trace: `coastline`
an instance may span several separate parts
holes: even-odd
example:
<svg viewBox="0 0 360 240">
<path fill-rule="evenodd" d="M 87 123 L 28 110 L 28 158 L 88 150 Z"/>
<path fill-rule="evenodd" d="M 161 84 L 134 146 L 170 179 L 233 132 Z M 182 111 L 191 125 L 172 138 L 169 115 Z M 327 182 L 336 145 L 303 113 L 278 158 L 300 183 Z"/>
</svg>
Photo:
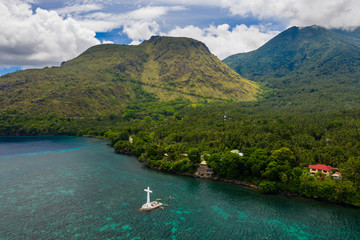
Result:
<svg viewBox="0 0 360 240">
<path fill-rule="evenodd" d="M 190 177 L 194 178 L 198 178 L 206 180 L 218 181 L 227 183 L 237 185 L 244 187 L 249 188 L 253 190 L 259 191 L 259 186 L 253 183 L 244 181 L 236 180 L 230 180 L 222 178 L 216 176 L 208 178 L 204 177 L 200 177 L 195 175 L 188 172 L 183 173 L 181 172 L 171 172 L 165 171 L 157 167 L 152 166 L 151 163 L 142 162 L 140 161 L 143 165 L 149 168 L 160 172 L 177 175 L 182 176 Z M 118 153 L 121 154 L 133 155 L 134 154 L 128 153 Z"/>
<path fill-rule="evenodd" d="M 236 180 L 232 180 L 221 178 L 216 176 L 209 178 L 202 177 L 196 176 L 195 175 L 188 172 L 183 173 L 181 172 L 173 172 L 165 171 L 157 167 L 152 166 L 151 163 L 144 162 L 139 160 L 135 153 L 129 152 L 119 152 L 114 150 L 114 153 L 135 156 L 139 162 L 140 162 L 146 167 L 159 172 L 181 176 L 183 176 L 195 178 L 200 178 L 204 180 L 217 181 L 226 183 L 239 186 L 239 187 L 243 187 L 263 194 L 265 194 L 260 192 L 259 187 L 259 186 L 253 183 L 244 181 Z M 326 203 L 328 204 L 337 205 L 359 209 L 360 207 L 353 205 L 345 203 L 339 202 L 335 202 L 329 201 L 325 199 L 308 197 L 307 196 L 296 193 L 280 191 L 276 193 L 266 194 L 264 195 L 278 195 L 291 198 L 298 198 L 317 201 Z M 112 146 L 108 143 L 109 146 L 114 147 Z"/>
<path fill-rule="evenodd" d="M 243 187 L 260 193 L 259 188 L 259 186 L 249 182 L 246 182 L 238 180 L 230 180 L 222 178 L 216 177 L 209 178 L 201 177 L 195 177 L 194 174 L 177 172 L 170 172 L 164 171 L 160 168 L 151 166 L 151 164 L 139 161 L 143 164 L 143 165 L 153 170 L 164 173 L 195 178 L 200 178 L 204 180 L 217 181 L 226 183 L 239 186 L 239 187 Z M 325 200 L 326 199 L 313 198 L 309 197 L 299 194 L 296 193 L 279 191 L 280 192 L 278 192 L 274 194 L 264 194 L 267 195 L 278 195 L 291 198 L 297 198 L 311 200 L 322 202 L 333 205 L 337 205 L 359 209 L 359 207 L 349 204 L 337 202 L 333 202 Z M 124 154 L 126 153 L 121 153 L 113 151 L 116 153 L 120 154 Z M 135 156 L 132 154 L 125 154 L 127 155 L 131 155 Z"/>
<path fill-rule="evenodd" d="M 223 182 L 236 185 L 254 190 L 259 192 L 259 186 L 253 183 L 237 180 L 230 180 L 222 178 L 216 176 L 209 178 L 202 177 L 196 176 L 195 175 L 188 172 L 183 172 L 185 173 L 179 172 L 171 172 L 162 170 L 161 168 L 152 166 L 151 163 L 144 162 L 139 160 L 135 153 L 125 151 L 123 152 L 119 152 L 114 150 L 114 153 L 135 156 L 139 162 L 140 162 L 146 167 L 159 172 L 176 175 L 202 179 L 206 180 L 217 181 Z M 114 147 L 108 143 L 107 145 Z"/>
</svg>

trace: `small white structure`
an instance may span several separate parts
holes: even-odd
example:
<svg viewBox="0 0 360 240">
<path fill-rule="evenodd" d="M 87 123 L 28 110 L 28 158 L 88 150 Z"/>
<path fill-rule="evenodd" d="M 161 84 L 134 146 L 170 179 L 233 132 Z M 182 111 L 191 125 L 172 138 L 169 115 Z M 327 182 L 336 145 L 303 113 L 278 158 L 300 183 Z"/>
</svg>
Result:
<svg viewBox="0 0 360 240">
<path fill-rule="evenodd" d="M 157 208 L 163 205 L 161 202 L 157 202 L 157 201 L 150 202 L 150 193 L 152 193 L 152 192 L 148 186 L 147 189 L 144 189 L 145 192 L 147 192 L 147 202 L 144 204 L 142 206 L 139 210 L 142 211 L 149 211 Z"/>
<path fill-rule="evenodd" d="M 342 180 L 341 173 L 339 172 L 334 172 L 336 173 L 332 174 L 332 177 L 333 179 Z"/>
<path fill-rule="evenodd" d="M 245 155 L 238 150 L 239 149 L 236 149 L 232 150 L 229 152 L 237 154 L 241 157 Z"/>
</svg>

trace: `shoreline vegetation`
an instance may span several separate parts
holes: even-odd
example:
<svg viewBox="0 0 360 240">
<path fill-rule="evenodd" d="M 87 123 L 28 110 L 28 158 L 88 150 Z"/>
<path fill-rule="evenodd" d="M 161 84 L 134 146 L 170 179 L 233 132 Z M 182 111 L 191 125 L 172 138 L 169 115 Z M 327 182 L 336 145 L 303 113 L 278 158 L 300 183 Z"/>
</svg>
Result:
<svg viewBox="0 0 360 240">
<path fill-rule="evenodd" d="M 142 162 L 144 166 L 145 166 L 153 170 L 168 174 L 172 174 L 182 176 L 194 178 L 199 178 L 203 180 L 214 181 L 218 181 L 250 189 L 254 191 L 260 192 L 259 190 L 259 186 L 254 184 L 254 183 L 244 181 L 236 180 L 230 180 L 222 178 L 220 178 L 216 176 L 208 178 L 207 177 L 203 177 L 193 176 L 195 175 L 188 172 L 187 173 L 175 172 L 168 172 L 156 167 L 151 166 L 151 164 L 148 164 L 144 162 Z M 305 198 L 308 199 L 319 200 L 325 202 L 335 204 L 332 202 L 326 201 L 326 200 L 310 198 L 303 195 L 298 194 L 289 192 L 277 192 L 276 194 L 289 197 Z M 344 205 L 344 206 L 357 207 L 357 206 L 346 204 L 341 204 Z M 129 154 L 117 152 L 115 153 L 122 154 L 130 155 L 134 156 L 134 154 Z M 341 203 L 334 203 L 336 204 L 340 204 Z"/>
<path fill-rule="evenodd" d="M 209 177 L 205 177 L 193 176 L 195 175 L 188 172 L 183 173 L 181 172 L 173 172 L 165 171 L 161 168 L 152 166 L 151 164 L 146 162 L 142 162 L 142 164 L 148 168 L 152 169 L 152 170 L 168 174 L 172 174 L 180 176 L 195 178 L 199 178 L 203 180 L 214 181 L 218 181 L 223 182 L 229 184 L 235 185 L 256 191 L 265 194 L 272 194 L 284 196 L 294 198 L 292 197 L 299 198 L 310 199 L 318 201 L 325 202 L 329 204 L 333 204 L 346 206 L 348 207 L 359 208 L 360 206 L 341 202 L 335 202 L 320 198 L 315 198 L 300 194 L 287 191 L 282 191 L 267 193 L 263 192 L 259 190 L 259 186 L 253 183 L 244 181 L 236 180 L 232 180 L 216 177 L 218 176 Z M 115 153 L 119 154 L 123 154 L 127 155 L 136 156 L 136 154 L 127 152 L 118 152 L 114 150 Z M 139 161 L 138 157 L 137 160 Z"/>
<path fill-rule="evenodd" d="M 227 183 L 230 183 L 238 185 L 245 187 L 254 189 L 258 190 L 259 188 L 259 186 L 249 182 L 245 182 L 238 180 L 230 180 L 222 178 L 220 178 L 216 176 L 208 177 L 204 177 L 196 176 L 196 174 L 188 172 L 183 172 L 185 173 L 179 172 L 171 172 L 163 171 L 161 168 L 152 166 L 150 163 L 142 162 L 144 166 L 145 166 L 153 170 L 165 173 L 178 175 L 183 176 L 191 177 L 194 178 L 198 178 L 206 180 L 219 181 Z M 125 154 L 123 153 L 117 153 L 120 154 Z M 132 154 L 127 154 L 130 155 L 134 155 Z"/>
<path fill-rule="evenodd" d="M 263 192 L 259 191 L 259 186 L 254 184 L 254 183 L 244 181 L 236 180 L 230 180 L 222 178 L 215 176 L 209 178 L 205 177 L 201 177 L 195 176 L 192 174 L 188 172 L 183 173 L 181 172 L 171 172 L 165 171 L 161 168 L 152 166 L 151 164 L 146 162 L 142 162 L 142 164 L 148 168 L 149 168 L 156 171 L 168 174 L 172 174 L 180 176 L 195 178 L 199 178 L 203 180 L 214 181 L 218 181 L 223 182 L 229 184 L 235 185 L 256 191 L 264 194 L 268 194 Z M 325 202 L 329 204 L 334 204 L 341 205 L 349 207 L 359 208 L 360 206 L 339 202 L 333 202 L 325 199 L 309 197 L 304 195 L 287 191 L 280 191 L 271 193 L 272 194 L 284 196 L 294 198 L 299 198 L 310 199 L 318 201 Z M 123 152 L 118 152 L 114 150 L 115 153 L 136 156 L 136 154 L 135 153 Z M 138 157 L 137 160 L 139 161 Z"/>
<path fill-rule="evenodd" d="M 140 161 L 138 157 L 137 158 L 138 161 L 142 162 L 142 164 L 148 168 L 152 169 L 152 170 L 168 174 L 172 174 L 180 176 L 195 178 L 199 178 L 203 180 L 214 181 L 218 181 L 243 187 L 265 194 L 271 194 L 280 195 L 288 197 L 292 197 L 310 199 L 325 202 L 331 204 L 337 204 L 345 206 L 359 208 L 360 206 L 342 202 L 335 202 L 327 200 L 328 199 L 310 197 L 302 194 L 277 189 L 279 190 L 276 192 L 266 192 L 262 189 L 257 185 L 253 183 L 234 179 L 230 179 L 220 178 L 216 176 L 208 177 L 201 177 L 197 176 L 193 173 L 187 172 L 174 172 L 166 171 L 158 167 L 151 166 L 151 163 L 147 162 Z M 136 153 L 125 152 L 121 152 L 114 150 L 115 153 L 136 156 Z"/>
</svg>

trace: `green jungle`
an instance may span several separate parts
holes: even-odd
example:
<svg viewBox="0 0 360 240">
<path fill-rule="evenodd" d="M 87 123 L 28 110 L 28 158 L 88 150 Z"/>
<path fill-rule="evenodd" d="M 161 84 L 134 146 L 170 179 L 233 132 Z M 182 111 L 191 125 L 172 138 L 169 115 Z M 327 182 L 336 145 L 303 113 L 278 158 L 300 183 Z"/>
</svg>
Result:
<svg viewBox="0 0 360 240">
<path fill-rule="evenodd" d="M 119 46 L 94 47 L 58 68 L 37 70 L 28 70 L 2 76 L 0 80 L 0 93 L 2 109 L 0 116 L 0 134 L 6 136 L 29 135 L 59 135 L 96 136 L 108 139 L 116 152 L 135 155 L 149 167 L 169 173 L 193 175 L 202 160 L 206 160 L 218 179 L 232 182 L 237 180 L 258 185 L 261 192 L 268 194 L 280 193 L 301 196 L 360 207 L 360 88 L 359 84 L 360 42 L 356 31 L 352 34 L 314 26 L 305 28 L 291 28 L 280 34 L 259 49 L 249 53 L 232 56 L 225 60 L 239 75 L 218 60 L 207 50 L 206 46 L 194 40 L 155 37 L 134 48 Z M 308 171 L 308 164 L 329 164 L 342 174 L 342 180 L 333 179 L 321 173 L 311 177 Z M 114 59 L 116 51 L 108 48 L 125 48 L 124 57 Z M 187 49 L 189 54 L 195 54 L 193 58 L 179 56 Z M 233 88 L 240 85 L 243 93 L 239 96 Z M 116 60 L 102 60 L 100 54 Z M 238 149 L 244 156 L 231 152 Z M 71 85 L 75 92 L 66 89 Z M 98 73 L 100 64 L 104 70 Z M 57 85 L 50 89 L 48 85 Z M 214 87 L 216 94 L 211 94 Z"/>
</svg>

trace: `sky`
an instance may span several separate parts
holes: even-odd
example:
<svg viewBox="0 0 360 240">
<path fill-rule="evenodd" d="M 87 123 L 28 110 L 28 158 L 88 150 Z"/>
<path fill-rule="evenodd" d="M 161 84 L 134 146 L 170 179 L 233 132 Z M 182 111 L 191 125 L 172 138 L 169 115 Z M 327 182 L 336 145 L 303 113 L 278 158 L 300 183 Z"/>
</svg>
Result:
<svg viewBox="0 0 360 240">
<path fill-rule="evenodd" d="M 255 50 L 282 31 L 292 26 L 297 26 L 301 27 L 315 25 L 331 28 L 353 29 L 360 26 L 360 0 L 152 0 L 24 0 L 0 0 L 0 75 L 18 70 L 30 68 L 41 68 L 47 66 L 59 66 L 63 61 L 67 61 L 77 56 L 90 47 L 99 44 L 113 43 L 118 44 L 138 44 L 154 35 L 190 37 L 204 42 L 213 54 L 222 59 L 233 54 Z"/>
</svg>

